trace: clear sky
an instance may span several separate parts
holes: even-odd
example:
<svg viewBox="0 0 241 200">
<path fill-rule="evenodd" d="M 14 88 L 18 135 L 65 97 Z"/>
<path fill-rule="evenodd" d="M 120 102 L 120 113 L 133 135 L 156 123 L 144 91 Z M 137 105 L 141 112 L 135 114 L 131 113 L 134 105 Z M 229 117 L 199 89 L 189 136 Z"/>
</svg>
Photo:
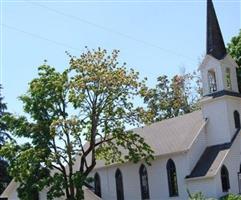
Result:
<svg viewBox="0 0 241 200">
<path fill-rule="evenodd" d="M 26 1 L 1 0 L 1 81 L 4 88 L 3 93 L 10 112 L 22 113 L 22 105 L 16 98 L 27 91 L 28 84 L 37 74 L 37 68 L 46 58 L 49 64 L 54 66 L 61 71 L 68 66 L 68 57 L 65 53 L 66 50 L 76 56 L 80 55 L 86 45 L 90 48 L 104 47 L 109 51 L 116 49 L 120 49 L 120 62 L 126 62 L 131 67 L 140 72 L 142 77 L 147 77 L 149 86 L 154 85 L 157 76 L 164 74 L 171 76 L 180 72 L 180 68 L 185 67 L 188 72 L 197 69 L 200 57 L 205 54 L 206 20 L 206 0 L 175 0 L 137 1 L 133 0 L 93 1 L 83 1 L 79 0 L 71 1 Z M 237 35 L 241 26 L 241 0 L 218 0 L 214 2 L 225 42 L 229 42 L 232 36 Z"/>
</svg>

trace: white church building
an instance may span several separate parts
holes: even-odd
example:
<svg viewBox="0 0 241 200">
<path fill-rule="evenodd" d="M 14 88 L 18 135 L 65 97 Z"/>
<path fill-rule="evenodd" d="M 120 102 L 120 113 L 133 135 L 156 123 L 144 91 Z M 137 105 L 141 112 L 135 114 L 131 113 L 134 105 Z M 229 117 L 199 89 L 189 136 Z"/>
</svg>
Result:
<svg viewBox="0 0 241 200">
<path fill-rule="evenodd" d="M 203 97 L 200 102 L 201 106 L 201 110 L 178 117 L 151 124 L 147 126 L 132 130 L 141 135 L 154 151 L 155 159 L 150 167 L 143 162 L 137 164 L 129 163 L 104 165 L 104 161 L 97 161 L 97 165 L 91 174 L 94 178 L 94 191 L 88 190 L 85 191 L 86 199 L 91 200 L 99 199 L 108 200 L 187 200 L 188 196 L 187 189 L 192 193 L 201 191 L 207 197 L 211 197 L 218 198 L 229 193 L 237 194 L 241 192 L 241 125 L 240 121 L 241 105 L 241 94 L 238 88 L 238 83 L 236 71 L 237 65 L 226 50 L 221 32 L 212 1 L 207 0 L 207 44 L 206 55 L 202 63 L 199 68 L 201 74 L 203 85 Z M 1 197 L 10 200 L 18 200 L 16 189 L 18 184 L 12 181 L 3 193 Z M 46 191 L 40 192 L 40 200 L 46 200 Z"/>
</svg>

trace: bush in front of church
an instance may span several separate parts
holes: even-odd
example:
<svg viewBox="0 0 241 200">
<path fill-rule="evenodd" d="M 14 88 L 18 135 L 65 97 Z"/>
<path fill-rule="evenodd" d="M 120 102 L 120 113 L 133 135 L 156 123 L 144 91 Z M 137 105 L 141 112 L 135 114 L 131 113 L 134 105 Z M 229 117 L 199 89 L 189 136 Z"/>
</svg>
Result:
<svg viewBox="0 0 241 200">
<path fill-rule="evenodd" d="M 228 195 L 227 195 L 221 198 L 220 200 L 241 200 L 241 196 L 239 195 L 230 194 Z"/>
</svg>

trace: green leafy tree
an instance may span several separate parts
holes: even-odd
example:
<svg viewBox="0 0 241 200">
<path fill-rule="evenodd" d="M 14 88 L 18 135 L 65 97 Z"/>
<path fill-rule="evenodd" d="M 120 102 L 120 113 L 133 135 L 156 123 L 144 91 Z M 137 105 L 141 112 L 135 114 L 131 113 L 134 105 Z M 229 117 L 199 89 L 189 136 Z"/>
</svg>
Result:
<svg viewBox="0 0 241 200">
<path fill-rule="evenodd" d="M 1 93 L 2 87 L 0 84 L 0 149 L 1 149 L 3 145 L 4 145 L 6 141 L 10 139 L 10 135 L 7 132 L 7 127 L 6 123 L 3 122 L 2 119 L 5 114 L 7 114 L 6 111 L 7 108 L 6 103 L 3 102 L 3 97 Z M 7 171 L 8 163 L 8 162 L 1 157 L 0 158 L 0 194 L 3 192 L 10 180 L 10 178 Z"/>
<path fill-rule="evenodd" d="M 153 122 L 178 116 L 184 114 L 189 113 L 200 108 L 197 103 L 200 97 L 201 93 L 200 78 L 195 72 L 191 74 L 190 73 L 186 73 L 182 75 L 175 75 L 170 81 L 166 75 L 157 78 L 157 83 L 155 88 L 147 89 L 144 94 L 144 100 L 148 107 L 149 111 L 153 116 Z"/>
<path fill-rule="evenodd" d="M 241 29 L 238 35 L 233 37 L 231 40 L 232 41 L 228 44 L 228 48 L 227 49 L 229 53 L 236 62 L 238 64 L 239 68 L 237 68 L 237 73 L 238 83 L 240 94 L 241 92 Z"/>
<path fill-rule="evenodd" d="M 137 125 L 143 122 L 147 116 L 142 107 L 135 107 L 133 103 L 133 98 L 139 95 L 144 90 L 145 86 L 144 82 L 139 80 L 138 73 L 132 69 L 128 70 L 125 63 L 121 66 L 117 61 L 119 51 L 115 50 L 108 56 L 107 51 L 100 48 L 96 50 L 86 50 L 79 58 L 70 56 L 70 67 L 62 73 L 58 72 L 52 67 L 45 64 L 39 68 L 38 77 L 34 79 L 30 82 L 28 92 L 20 98 L 24 106 L 24 111 L 30 116 L 31 122 L 25 117 L 5 117 L 13 133 L 17 136 L 23 136 L 32 140 L 31 143 L 19 146 L 15 143 L 11 143 L 4 146 L 1 153 L 10 160 L 10 171 L 12 176 L 21 184 L 20 188 L 22 197 L 21 199 L 27 200 L 34 199 L 28 191 L 36 189 L 39 191 L 46 187 L 48 191 L 48 199 L 52 199 L 55 197 L 65 196 L 67 200 L 79 200 L 83 199 L 83 192 L 82 187 L 89 182 L 88 176 L 95 166 L 97 159 L 104 159 L 106 164 L 118 162 L 130 161 L 136 163 L 143 158 L 149 165 L 154 153 L 141 137 L 131 131 L 126 131 L 126 125 Z M 125 154 L 120 150 L 125 148 Z"/>
</svg>

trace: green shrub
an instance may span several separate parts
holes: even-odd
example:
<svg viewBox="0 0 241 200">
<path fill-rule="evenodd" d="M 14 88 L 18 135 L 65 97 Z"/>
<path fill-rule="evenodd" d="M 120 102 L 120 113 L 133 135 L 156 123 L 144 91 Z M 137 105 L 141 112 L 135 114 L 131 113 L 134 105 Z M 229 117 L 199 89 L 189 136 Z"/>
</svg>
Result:
<svg viewBox="0 0 241 200">
<path fill-rule="evenodd" d="M 241 196 L 240 195 L 236 195 L 231 194 L 227 195 L 221 198 L 220 200 L 241 200 Z"/>
<path fill-rule="evenodd" d="M 199 192 L 191 194 L 189 190 L 187 190 L 189 197 L 189 199 L 187 200 L 218 200 L 214 198 L 206 198 L 202 192 Z M 241 195 L 239 195 L 229 194 L 225 196 L 220 198 L 219 200 L 241 200 Z"/>
<path fill-rule="evenodd" d="M 189 197 L 189 199 L 187 200 L 216 200 L 213 198 L 206 198 L 203 194 L 202 192 L 199 192 L 191 194 L 189 190 L 187 190 Z"/>
</svg>

